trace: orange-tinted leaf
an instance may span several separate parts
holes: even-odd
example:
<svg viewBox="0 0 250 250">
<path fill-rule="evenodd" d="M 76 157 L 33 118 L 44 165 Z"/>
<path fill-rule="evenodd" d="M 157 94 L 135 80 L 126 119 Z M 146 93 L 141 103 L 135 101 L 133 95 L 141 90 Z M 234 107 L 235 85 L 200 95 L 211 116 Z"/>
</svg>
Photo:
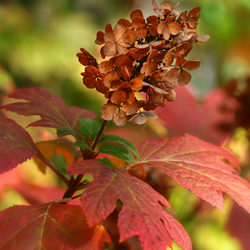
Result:
<svg viewBox="0 0 250 250">
<path fill-rule="evenodd" d="M 72 165 L 68 170 L 71 174 L 83 174 L 88 173 L 94 176 L 93 181 L 84 192 L 81 198 L 82 206 L 83 210 L 86 215 L 88 223 L 91 226 L 106 218 L 115 209 L 118 198 L 123 202 L 123 206 L 118 218 L 118 225 L 120 233 L 120 242 L 133 236 L 138 235 L 143 248 L 149 250 L 157 249 L 161 250 L 165 250 L 168 246 L 172 246 L 171 238 L 180 246 L 185 250 L 189 250 L 192 248 L 190 240 L 186 232 L 178 221 L 173 218 L 159 203 L 163 204 L 170 208 L 170 205 L 165 198 L 158 193 L 146 183 L 136 178 L 109 168 L 102 163 L 94 160 L 85 160 Z"/>
<path fill-rule="evenodd" d="M 250 185 L 247 181 L 240 177 L 238 173 L 234 168 L 223 161 L 222 159 L 226 159 L 232 165 L 239 169 L 239 166 L 235 157 L 228 151 L 220 147 L 204 141 L 190 135 L 186 134 L 184 135 L 171 138 L 158 140 L 148 140 L 142 144 L 140 152 L 141 157 L 138 161 L 138 164 L 159 169 L 178 182 L 179 185 L 183 186 L 204 200 L 217 207 L 223 211 L 223 200 L 222 191 L 228 194 L 244 208 L 250 213 Z"/>
<path fill-rule="evenodd" d="M 20 126 L 14 121 L 10 119 L 0 116 L 0 125 L 1 129 L 0 130 L 0 174 L 8 171 L 16 167 L 17 165 L 22 163 L 29 159 L 37 153 L 36 147 L 32 139 L 28 133 Z"/>
<path fill-rule="evenodd" d="M 14 112 L 21 115 L 30 116 L 37 115 L 41 117 L 41 119 L 28 125 L 29 126 L 35 126 L 55 128 L 65 127 L 68 128 L 77 128 L 81 125 L 77 118 L 83 118 L 95 119 L 96 115 L 89 111 L 73 106 L 69 107 L 64 103 L 62 99 L 54 95 L 39 87 L 35 88 L 28 88 L 20 89 L 8 95 L 9 98 L 19 99 L 28 101 L 26 102 L 18 102 L 10 104 L 5 105 L 0 108 Z"/>
<path fill-rule="evenodd" d="M 36 145 L 40 152 L 44 155 L 47 160 L 51 161 L 52 157 L 61 155 L 65 158 L 64 159 L 67 164 L 67 166 L 70 166 L 74 161 L 74 157 L 76 152 L 74 147 L 71 142 L 64 138 L 60 138 L 55 140 L 49 141 L 40 142 L 36 143 Z M 40 159 L 35 156 L 34 155 L 34 159 L 42 172 L 45 172 L 45 169 L 47 165 L 43 163 Z"/>
<path fill-rule="evenodd" d="M 190 71 L 198 69 L 200 65 L 200 61 L 188 61 L 183 65 L 183 69 L 184 67 L 185 69 Z"/>
<path fill-rule="evenodd" d="M 54 203 L 47 203 L 47 204 L 31 206 L 14 206 L 1 212 L 0 215 L 0 246 L 1 250 L 20 249 L 45 249 L 49 250 L 60 249 L 66 249 L 71 250 L 75 249 L 84 250 L 90 250 L 102 249 L 104 242 L 111 242 L 110 238 L 103 226 L 97 225 L 90 229 L 89 229 L 84 215 L 80 206 L 58 204 Z"/>
<path fill-rule="evenodd" d="M 84 49 L 82 48 L 80 49 L 82 53 L 78 53 L 77 55 L 80 63 L 85 66 L 90 66 L 97 67 L 97 62 L 95 58 L 88 52 Z"/>
</svg>

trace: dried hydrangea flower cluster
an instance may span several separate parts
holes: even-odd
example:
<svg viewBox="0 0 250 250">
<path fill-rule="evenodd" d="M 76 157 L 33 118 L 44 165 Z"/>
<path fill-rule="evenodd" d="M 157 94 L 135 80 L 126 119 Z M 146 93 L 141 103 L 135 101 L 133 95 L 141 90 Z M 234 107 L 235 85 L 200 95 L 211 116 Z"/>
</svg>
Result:
<svg viewBox="0 0 250 250">
<path fill-rule="evenodd" d="M 103 45 L 100 52 L 103 59 L 109 56 L 109 59 L 98 64 L 95 58 L 83 49 L 77 55 L 81 63 L 86 66 L 85 70 L 82 74 L 83 78 L 83 83 L 89 88 L 96 88 L 97 91 L 104 94 L 108 101 L 101 109 L 101 117 L 105 120 L 113 121 L 116 125 L 121 126 L 125 125 L 128 120 L 135 124 L 144 124 L 148 118 L 154 119 L 158 117 L 153 113 L 149 111 L 154 109 L 159 106 L 164 106 L 164 100 L 171 101 L 175 100 L 176 94 L 173 89 L 178 86 L 183 86 L 189 83 L 191 79 L 189 71 L 197 69 L 200 65 L 200 61 L 187 61 L 185 58 L 192 49 L 194 43 L 199 42 L 205 42 L 209 39 L 208 35 L 200 36 L 196 34 L 197 22 L 200 16 L 200 7 L 195 8 L 190 11 L 185 11 L 180 14 L 175 9 L 179 3 L 173 6 L 167 1 L 163 2 L 159 7 L 154 0 L 153 1 L 153 10 L 157 15 L 150 16 L 145 20 L 141 11 L 137 9 L 130 14 L 131 21 L 124 19 L 120 19 L 113 29 L 111 24 L 107 24 L 104 32 L 98 31 L 95 43 L 99 45 Z M 146 93 L 146 100 L 137 100 L 134 92 L 142 92 Z"/>
</svg>

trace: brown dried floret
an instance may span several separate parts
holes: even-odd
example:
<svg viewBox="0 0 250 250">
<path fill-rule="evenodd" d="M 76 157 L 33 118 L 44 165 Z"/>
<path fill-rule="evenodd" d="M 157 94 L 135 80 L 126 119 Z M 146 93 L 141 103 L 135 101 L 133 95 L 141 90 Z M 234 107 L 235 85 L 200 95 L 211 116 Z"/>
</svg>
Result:
<svg viewBox="0 0 250 250">
<path fill-rule="evenodd" d="M 177 82 L 179 86 L 184 86 L 190 82 L 191 78 L 191 76 L 186 70 L 190 71 L 193 70 L 197 69 L 200 65 L 200 62 L 198 61 L 187 61 L 182 57 L 178 57 L 176 61 L 175 67 L 166 72 L 165 77 L 166 80 L 170 82 Z"/>
<path fill-rule="evenodd" d="M 113 121 L 116 125 L 121 126 L 125 125 L 128 120 L 135 124 L 141 124 L 145 123 L 147 118 L 155 119 L 156 115 L 147 111 L 153 110 L 157 107 L 164 106 L 164 101 L 174 101 L 176 97 L 176 93 L 173 89 L 179 86 L 183 86 L 189 83 L 191 79 L 189 71 L 197 69 L 200 65 L 200 61 L 188 61 L 185 59 L 192 49 L 194 44 L 198 42 L 204 43 L 209 39 L 208 35 L 201 36 L 196 33 L 197 26 L 200 15 L 200 7 L 195 8 L 190 11 L 185 11 L 180 14 L 175 9 L 179 3 L 173 6 L 167 0 L 158 6 L 154 0 L 152 2 L 155 13 L 159 16 L 151 16 L 144 18 L 143 13 L 139 10 L 135 10 L 130 14 L 131 22 L 125 19 L 120 19 L 113 29 L 110 24 L 106 25 L 105 32 L 98 31 L 95 43 L 103 46 L 100 51 L 103 58 L 110 57 L 109 60 L 103 61 L 98 65 L 95 59 L 86 51 L 81 49 L 82 53 L 78 53 L 79 61 L 86 67 L 83 76 L 83 82 L 89 88 L 95 88 L 100 92 L 104 94 L 108 101 L 101 109 L 101 117 L 106 120 Z M 145 100 L 137 100 L 138 95 L 134 92 L 144 92 Z"/>
<path fill-rule="evenodd" d="M 95 58 L 88 52 L 85 49 L 81 48 L 81 53 L 77 53 L 77 56 L 80 63 L 84 66 L 90 66 L 97 67 L 97 62 Z"/>
<path fill-rule="evenodd" d="M 83 82 L 87 88 L 93 89 L 91 88 L 96 88 L 97 91 L 104 94 L 108 91 L 108 89 L 105 85 L 104 87 L 103 80 L 104 74 L 100 73 L 99 69 L 96 68 L 91 66 L 87 66 L 85 69 L 85 72 L 81 73 L 81 74 L 83 77 Z"/>
</svg>

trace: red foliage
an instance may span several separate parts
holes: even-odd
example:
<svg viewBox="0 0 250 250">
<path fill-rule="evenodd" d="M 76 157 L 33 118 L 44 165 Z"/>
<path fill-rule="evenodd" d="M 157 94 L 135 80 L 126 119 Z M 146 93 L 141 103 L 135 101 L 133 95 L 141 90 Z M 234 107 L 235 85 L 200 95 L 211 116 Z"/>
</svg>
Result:
<svg viewBox="0 0 250 250">
<path fill-rule="evenodd" d="M 72 174 L 82 174 L 89 173 L 93 175 L 94 180 L 83 194 L 81 200 L 83 210 L 86 215 L 89 225 L 92 226 L 104 219 L 114 210 L 118 199 L 123 202 L 123 207 L 118 218 L 118 225 L 120 233 L 120 242 L 135 235 L 139 235 L 139 238 L 144 249 L 164 249 L 168 246 L 172 247 L 171 238 L 180 246 L 185 250 L 191 249 L 191 242 L 186 232 L 179 222 L 177 221 L 163 209 L 159 202 L 164 205 L 171 208 L 170 204 L 158 193 L 148 185 L 138 179 L 133 177 L 106 167 L 103 163 L 93 160 L 77 162 L 67 170 Z"/>
<path fill-rule="evenodd" d="M 97 45 L 103 45 L 100 52 L 103 58 L 111 57 L 99 64 L 93 56 L 83 49 L 77 55 L 85 70 L 82 74 L 85 86 L 101 92 L 108 100 L 100 110 L 101 116 L 104 120 L 102 125 L 94 120 L 97 116 L 93 113 L 77 107 L 69 107 L 58 97 L 40 88 L 30 88 L 18 90 L 7 97 L 25 101 L 5 105 L 0 108 L 26 116 L 37 115 L 41 118 L 27 126 L 56 128 L 58 137 L 73 135 L 74 141 L 64 138 L 35 143 L 25 129 L 12 120 L 0 116 L 0 174 L 9 171 L 32 157 L 43 172 L 48 166 L 67 187 L 50 188 L 42 187 L 23 181 L 21 176 L 14 177 L 19 183 L 9 182 L 9 186 L 19 192 L 32 206 L 14 206 L 0 212 L 0 248 L 4 250 L 14 249 L 74 249 L 91 250 L 104 249 L 113 239 L 114 249 L 119 249 L 118 238 L 121 243 L 137 235 L 144 250 L 165 250 L 167 246 L 172 247 L 172 240 L 185 250 L 192 250 L 191 240 L 182 225 L 171 214 L 173 209 L 167 200 L 166 189 L 171 188 L 170 178 L 202 199 L 223 211 L 223 191 L 231 196 L 241 207 L 250 213 L 250 184 L 239 175 L 240 167 L 235 156 L 225 149 L 188 134 L 162 139 L 149 139 L 141 143 L 139 155 L 135 145 L 119 136 L 103 134 L 107 121 L 112 121 L 119 126 L 124 126 L 129 120 L 133 124 L 142 125 L 148 119 L 157 119 L 157 114 L 148 111 L 161 107 L 165 107 L 157 111 L 164 125 L 179 132 L 187 132 L 214 142 L 218 144 L 240 125 L 249 130 L 249 78 L 245 89 L 239 92 L 235 83 L 231 85 L 226 90 L 216 90 L 206 97 L 202 104 L 198 103 L 186 89 L 176 87 L 188 84 L 191 79 L 190 71 L 198 69 L 200 61 L 189 61 L 185 59 L 196 42 L 206 42 L 210 36 L 198 36 L 196 32 L 200 11 L 199 7 L 179 13 L 175 9 L 178 5 L 172 6 L 167 0 L 159 6 L 153 1 L 153 5 L 156 16 L 150 16 L 145 20 L 140 10 L 133 11 L 130 16 L 132 22 L 121 18 L 114 27 L 107 23 L 105 32 L 98 32 L 96 41 Z M 63 156 L 63 162 L 58 165 L 52 161 L 54 156 Z M 138 100 L 135 92 L 145 92 L 146 100 Z M 137 132 L 129 135 L 135 140 L 141 135 Z M 110 230 L 116 222 L 119 232 Z M 225 124 L 231 126 L 231 130 L 223 130 Z M 69 201 L 76 204 L 80 201 L 81 205 L 68 205 Z M 176 91 L 179 99 L 172 104 L 176 97 Z M 152 134 L 148 133 L 147 138 Z"/>
<path fill-rule="evenodd" d="M 35 126 L 57 128 L 63 127 L 70 128 L 77 128 L 80 124 L 77 118 L 87 118 L 92 119 L 97 118 L 95 114 L 89 111 L 76 107 L 69 107 L 64 103 L 62 99 L 50 93 L 43 89 L 38 87 L 39 88 L 30 88 L 22 89 L 18 90 L 13 93 L 8 95 L 9 98 L 20 99 L 28 102 L 18 102 L 1 106 L 1 108 L 10 111 L 14 112 L 21 115 L 30 116 L 37 115 L 41 117 L 41 119 L 28 125 L 29 126 Z"/>
<path fill-rule="evenodd" d="M 29 159 L 37 153 L 36 147 L 32 139 L 28 133 L 20 126 L 14 121 L 0 116 L 0 163 L 1 161 L 0 168 L 0 174 L 8 171 L 16 167 L 17 165 L 22 163 Z"/>
<path fill-rule="evenodd" d="M 53 202 L 45 204 L 33 206 L 14 206 L 0 213 L 0 231 L 1 235 L 0 240 L 0 247 L 2 250 L 17 249 L 34 249 L 40 246 L 47 249 L 55 249 L 59 248 L 68 249 L 75 249 L 76 247 L 83 250 L 92 249 L 100 249 L 104 242 L 110 242 L 110 238 L 103 226 L 99 225 L 88 229 L 85 216 L 79 206 L 57 204 Z"/>
</svg>

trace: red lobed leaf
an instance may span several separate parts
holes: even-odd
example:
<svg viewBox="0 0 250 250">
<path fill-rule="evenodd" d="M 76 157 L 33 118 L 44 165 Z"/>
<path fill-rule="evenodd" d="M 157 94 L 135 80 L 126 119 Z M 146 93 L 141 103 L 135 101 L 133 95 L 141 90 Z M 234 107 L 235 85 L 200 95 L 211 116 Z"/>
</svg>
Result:
<svg viewBox="0 0 250 250">
<path fill-rule="evenodd" d="M 14 206 L 5 210 L 0 213 L 0 249 L 3 250 L 26 249 L 40 249 L 53 250 L 58 249 L 71 250 L 75 249 L 84 250 L 93 250 L 102 249 L 103 242 L 110 242 L 110 238 L 104 227 L 100 225 L 97 225 L 90 229 L 89 229 L 84 215 L 80 206 L 58 204 L 54 203 L 49 203 L 45 204 L 32 206 Z"/>
<path fill-rule="evenodd" d="M 99 161 L 93 160 L 85 160 L 73 164 L 67 171 L 72 174 L 82 174 L 89 173 L 95 177 L 93 181 L 84 192 L 81 198 L 82 207 L 87 219 L 89 225 L 92 226 L 104 219 L 114 210 L 118 199 L 123 202 L 123 206 L 118 218 L 118 225 L 120 233 L 120 242 L 133 236 L 138 235 L 143 248 L 149 250 L 165 250 L 167 246 L 172 246 L 171 238 L 185 250 L 192 249 L 190 238 L 180 223 L 176 220 L 166 211 L 162 207 L 159 202 L 170 208 L 170 205 L 165 198 L 158 193 L 146 183 L 136 178 L 115 170 L 109 168 Z"/>
<path fill-rule="evenodd" d="M 222 157 L 239 169 L 237 161 L 235 157 L 225 149 L 199 139 L 190 135 L 186 134 L 184 135 L 166 139 L 152 140 L 148 140 L 141 144 L 140 157 L 137 164 L 156 168 L 164 172 L 169 176 L 178 182 L 178 184 L 188 189 L 195 194 L 223 211 L 223 200 L 222 191 L 229 195 L 244 208 L 250 213 L 250 185 L 247 181 L 240 177 L 235 169 L 223 161 L 222 162 Z M 131 166 L 136 168 L 136 164 Z"/>
<path fill-rule="evenodd" d="M 220 144 L 230 135 L 230 131 L 224 132 L 218 129 L 218 124 L 225 122 L 230 124 L 235 118 L 230 112 L 222 113 L 220 107 L 228 103 L 227 98 L 226 92 L 222 89 L 215 89 L 211 91 L 205 96 L 203 100 L 196 100 L 194 95 L 192 89 L 184 87 L 178 87 L 174 89 L 177 93 L 177 98 L 173 103 L 167 102 L 165 103 L 165 107 L 160 109 L 156 109 L 156 112 L 159 117 L 162 124 L 167 127 L 171 135 L 179 135 L 185 133 L 191 134 L 202 139 L 216 144 Z M 229 102 L 232 108 L 236 105 L 235 102 Z"/>
<path fill-rule="evenodd" d="M 65 127 L 74 129 L 80 126 L 80 121 L 79 123 L 78 118 L 83 118 L 95 119 L 96 115 L 91 112 L 74 106 L 70 107 L 65 104 L 62 99 L 47 91 L 39 87 L 29 88 L 20 89 L 8 95 L 9 98 L 20 99 L 28 101 L 29 102 L 18 102 L 1 106 L 0 108 L 5 110 L 14 112 L 18 114 L 27 116 L 38 115 L 42 118 L 41 119 L 28 125 L 29 126 L 35 126 L 55 128 Z"/>
<path fill-rule="evenodd" d="M 28 133 L 19 125 L 14 121 L 10 119 L 0 116 L 0 170 L 0 174 L 8 171 L 16 167 L 17 165 L 22 163 L 29 159 L 33 156 L 36 155 L 37 151 L 36 147 L 32 139 Z"/>
</svg>

